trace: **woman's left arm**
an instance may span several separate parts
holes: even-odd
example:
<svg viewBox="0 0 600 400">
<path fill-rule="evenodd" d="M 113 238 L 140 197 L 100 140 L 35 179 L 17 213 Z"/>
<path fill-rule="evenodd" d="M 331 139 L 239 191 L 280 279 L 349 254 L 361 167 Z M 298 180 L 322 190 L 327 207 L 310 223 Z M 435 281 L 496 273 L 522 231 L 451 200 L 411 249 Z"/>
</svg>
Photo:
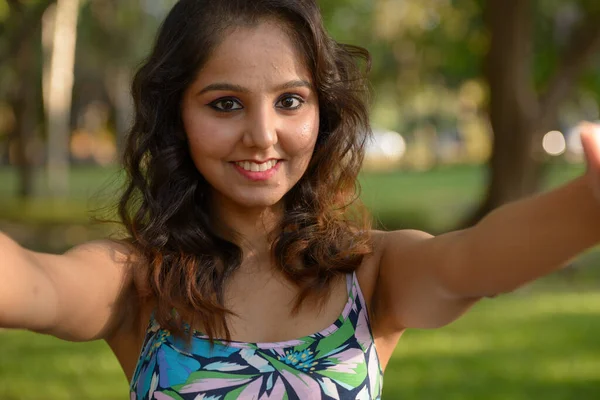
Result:
<svg viewBox="0 0 600 400">
<path fill-rule="evenodd" d="M 597 126 L 590 126 L 581 136 L 589 168 L 585 175 L 555 190 L 503 206 L 492 212 L 472 228 L 434 237 L 421 232 L 399 231 L 386 234 L 382 242 L 378 281 L 373 304 L 379 309 L 379 315 L 397 330 L 413 327 L 435 327 L 447 324 L 462 314 L 478 299 L 511 291 L 531 281 L 557 270 L 576 255 L 600 241 L 600 201 L 596 193 L 600 192 L 600 139 Z"/>
</svg>

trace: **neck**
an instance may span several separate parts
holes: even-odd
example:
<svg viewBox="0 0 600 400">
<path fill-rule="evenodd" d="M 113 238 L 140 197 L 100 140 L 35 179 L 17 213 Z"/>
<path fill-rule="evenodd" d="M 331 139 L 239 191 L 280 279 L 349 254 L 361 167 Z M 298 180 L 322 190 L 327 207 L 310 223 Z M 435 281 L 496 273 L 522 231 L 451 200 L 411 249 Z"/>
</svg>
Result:
<svg viewBox="0 0 600 400">
<path fill-rule="evenodd" d="M 273 206 L 267 207 L 245 208 L 220 199 L 213 202 L 213 221 L 216 223 L 217 229 L 224 237 L 240 246 L 244 253 L 244 258 L 250 257 L 262 259 L 270 259 L 271 244 L 275 233 L 283 214 L 283 206 L 281 202 Z"/>
</svg>

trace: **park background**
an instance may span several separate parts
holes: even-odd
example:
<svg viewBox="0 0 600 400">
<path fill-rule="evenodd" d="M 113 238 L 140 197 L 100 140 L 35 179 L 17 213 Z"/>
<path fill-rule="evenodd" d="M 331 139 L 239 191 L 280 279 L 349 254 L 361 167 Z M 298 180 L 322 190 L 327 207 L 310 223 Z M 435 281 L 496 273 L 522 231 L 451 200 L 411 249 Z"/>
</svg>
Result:
<svg viewBox="0 0 600 400">
<path fill-rule="evenodd" d="M 370 77 L 373 89 L 372 116 L 375 132 L 361 176 L 362 198 L 373 214 L 376 225 L 388 229 L 414 228 L 439 233 L 473 224 L 487 212 L 507 202 L 559 185 L 584 171 L 577 130 L 581 120 L 600 120 L 600 2 L 596 0 L 321 0 L 321 5 L 328 29 L 338 41 L 364 46 L 373 53 L 373 68 Z M 105 236 L 115 228 L 90 221 L 114 199 L 123 180 L 117 162 L 133 112 L 128 91 L 133 72 L 146 55 L 162 18 L 173 4 L 173 0 L 0 0 L 0 229 L 31 249 L 58 253 L 84 241 Z M 384 399 L 600 399 L 600 252 L 592 249 L 571 262 L 566 269 L 513 293 L 479 303 L 466 317 L 437 331 L 408 331 L 401 341 L 385 375 Z M 0 398 L 10 400 L 127 399 L 127 382 L 104 342 L 75 344 L 25 332 L 1 331 L 0 336 Z"/>
</svg>

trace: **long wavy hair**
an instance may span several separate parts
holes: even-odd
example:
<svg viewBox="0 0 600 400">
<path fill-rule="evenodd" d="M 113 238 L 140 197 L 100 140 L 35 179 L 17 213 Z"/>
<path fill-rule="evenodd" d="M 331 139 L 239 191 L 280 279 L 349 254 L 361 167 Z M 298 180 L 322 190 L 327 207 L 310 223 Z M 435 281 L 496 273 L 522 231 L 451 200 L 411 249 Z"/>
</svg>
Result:
<svg viewBox="0 0 600 400">
<path fill-rule="evenodd" d="M 365 75 L 370 66 L 370 54 L 362 48 L 337 43 L 325 32 L 319 8 L 314 0 L 180 0 L 169 13 L 160 30 L 152 53 L 136 74 L 132 90 L 135 106 L 135 121 L 128 138 L 124 155 L 124 166 L 128 175 L 127 186 L 118 204 L 119 214 L 139 260 L 134 267 L 135 280 L 139 301 L 156 301 L 155 315 L 160 325 L 178 335 L 188 335 L 187 324 L 200 325 L 210 338 L 231 337 L 226 318 L 232 313 L 224 305 L 224 284 L 242 263 L 242 250 L 238 245 L 220 236 L 210 222 L 210 186 L 194 166 L 185 137 L 181 114 L 182 97 L 214 50 L 231 29 L 241 26 L 253 27 L 265 20 L 279 21 L 299 48 L 319 96 L 320 126 L 314 153 L 304 176 L 282 199 L 285 211 L 272 242 L 272 259 L 279 271 L 299 288 L 295 311 L 309 298 L 322 301 L 327 300 L 331 283 L 342 275 L 355 271 L 364 257 L 372 251 L 368 217 L 358 199 L 357 177 L 363 160 L 365 144 L 370 135 L 368 112 L 368 88 Z"/>
</svg>

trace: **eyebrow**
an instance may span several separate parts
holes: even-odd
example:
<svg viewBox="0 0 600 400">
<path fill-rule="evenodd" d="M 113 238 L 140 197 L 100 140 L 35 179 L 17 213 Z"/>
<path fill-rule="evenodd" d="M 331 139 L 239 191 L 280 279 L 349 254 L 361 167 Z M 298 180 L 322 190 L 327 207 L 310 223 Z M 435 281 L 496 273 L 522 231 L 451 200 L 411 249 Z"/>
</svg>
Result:
<svg viewBox="0 0 600 400">
<path fill-rule="evenodd" d="M 227 83 L 214 83 L 209 85 L 202 89 L 199 93 L 201 95 L 211 91 L 230 91 L 242 93 L 248 93 L 252 92 L 249 89 L 239 85 Z M 303 87 L 310 89 L 313 89 L 313 85 L 309 82 L 304 80 L 294 80 L 275 87 L 272 91 L 274 92 L 286 90 Z"/>
</svg>

